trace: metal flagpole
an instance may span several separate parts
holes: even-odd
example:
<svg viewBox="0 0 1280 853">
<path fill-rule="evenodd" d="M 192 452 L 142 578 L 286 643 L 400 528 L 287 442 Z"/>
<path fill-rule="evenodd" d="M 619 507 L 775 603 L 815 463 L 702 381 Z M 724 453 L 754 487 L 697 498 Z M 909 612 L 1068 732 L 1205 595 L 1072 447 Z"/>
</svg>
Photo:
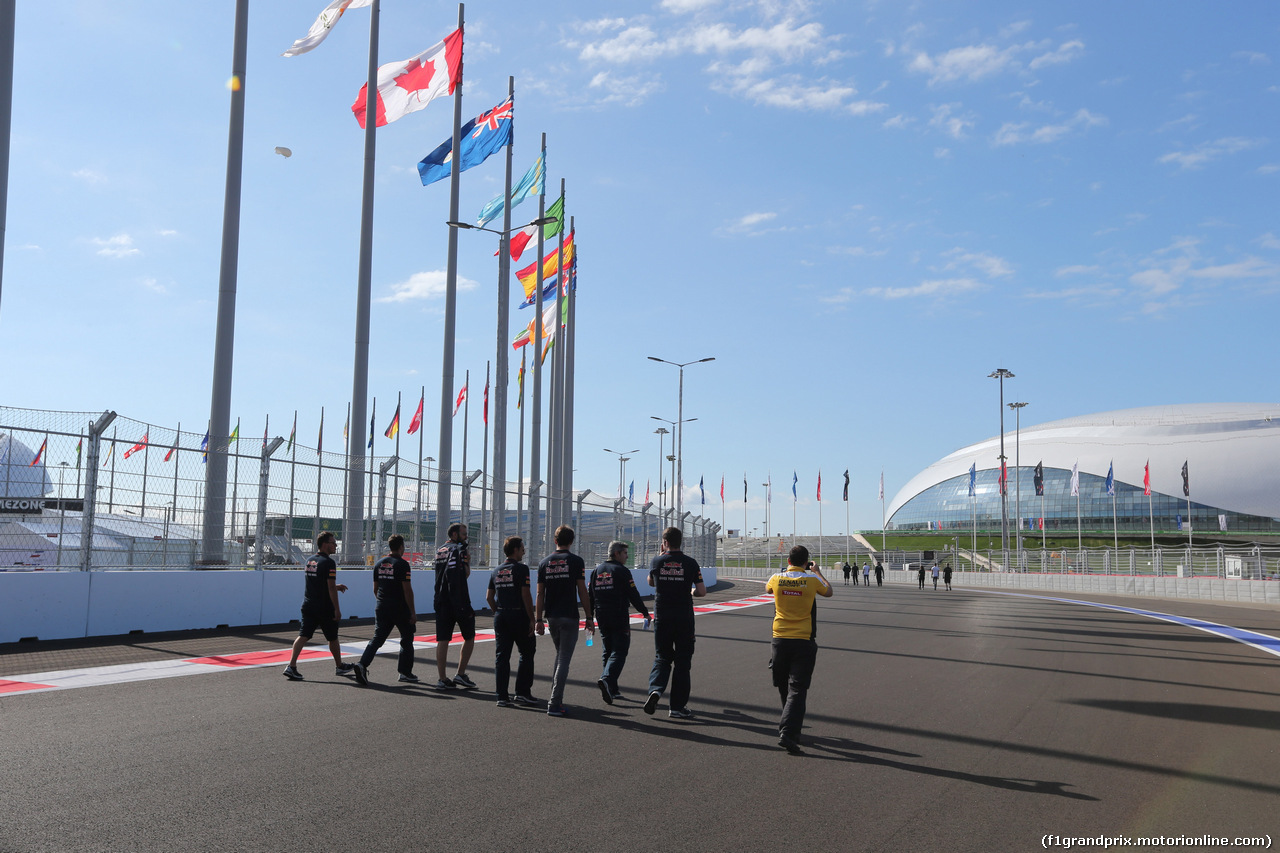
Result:
<svg viewBox="0 0 1280 853">
<path fill-rule="evenodd" d="M 489 523 L 486 481 L 487 477 L 483 475 L 480 480 L 482 497 L 481 526 L 481 540 L 483 544 L 481 553 L 482 565 L 492 565 L 489 561 L 489 535 L 492 528 Z M 486 378 L 482 412 L 484 428 L 484 435 L 481 470 L 488 471 L 489 449 L 488 405 L 490 381 L 490 362 L 486 360 Z"/>
<path fill-rule="evenodd" d="M 1186 498 L 1187 512 L 1186 521 L 1188 536 L 1188 548 L 1193 547 L 1193 531 L 1191 521 L 1191 505 L 1190 498 L 1188 461 L 1184 461 L 1184 465 L 1182 471 L 1183 476 L 1184 494 Z M 1190 560 L 1190 554 L 1188 559 Z"/>
<path fill-rule="evenodd" d="M 139 518 L 145 518 L 147 489 L 149 450 L 150 443 L 149 438 L 149 426 L 144 433 L 145 442 L 143 448 L 143 462 L 142 483 L 141 500 L 139 506 Z"/>
<path fill-rule="evenodd" d="M 176 432 L 173 451 L 174 455 L 174 468 L 172 498 L 172 510 L 174 523 L 176 523 L 177 502 L 178 492 L 178 480 L 179 446 L 181 442 L 181 424 L 179 421 Z M 167 534 L 164 541 L 164 548 L 165 552 L 161 561 L 167 564 L 167 553 L 169 536 Z"/>
<path fill-rule="evenodd" d="M 887 542 L 885 526 L 886 524 L 884 496 L 884 474 L 882 469 L 879 488 L 879 496 L 882 507 L 882 553 L 887 557 Z"/>
<path fill-rule="evenodd" d="M 564 376 L 564 389 L 562 405 L 563 423 L 561 456 L 563 469 L 562 484 L 565 496 L 565 516 L 569 514 L 569 503 L 574 492 L 573 479 L 575 357 L 576 333 L 575 325 L 576 307 L 576 276 L 578 249 L 575 239 L 573 260 L 568 271 L 561 270 L 567 303 L 567 323 L 565 331 Z M 574 236 L 574 218 L 570 217 L 570 237 Z"/>
<path fill-rule="evenodd" d="M 211 399 L 210 438 L 205 476 L 205 504 L 202 523 L 200 563 L 208 565 L 220 565 L 226 562 L 224 548 L 228 435 L 234 349 L 235 308 L 237 281 L 243 152 L 248 0 L 237 0 L 234 29 L 232 82 L 219 280 L 219 289 Z"/>
<path fill-rule="evenodd" d="M 556 305 L 553 326 L 551 421 L 548 438 L 549 446 L 549 463 L 548 472 L 551 476 L 557 522 L 566 519 L 568 515 L 563 480 L 564 359 L 562 311 L 567 307 L 564 302 L 566 279 L 564 267 L 564 239 L 566 230 L 562 223 L 558 233 Z M 566 181 L 562 177 L 560 195 L 562 215 L 564 208 Z"/>
<path fill-rule="evenodd" d="M 425 432 L 422 428 L 422 423 L 419 419 L 417 431 L 419 435 L 419 449 L 417 458 L 415 462 L 415 469 L 417 473 L 417 486 L 415 512 L 415 552 L 422 552 L 421 524 L 422 518 L 422 491 L 423 487 L 422 466 L 424 459 L 424 438 Z M 425 384 L 420 390 L 420 405 L 419 409 L 425 416 Z"/>
<path fill-rule="evenodd" d="M 312 540 L 318 539 L 321 513 L 321 496 L 323 465 L 322 454 L 323 436 L 324 408 L 323 405 L 318 433 L 316 473 L 317 478 L 316 487 L 316 508 L 313 526 Z"/>
<path fill-rule="evenodd" d="M 342 483 L 343 481 L 343 503 L 344 520 L 343 522 L 344 536 L 345 538 L 349 529 L 354 537 L 355 531 L 347 527 L 345 514 L 350 504 L 350 479 L 347 475 L 350 470 L 350 440 L 349 436 L 350 430 L 351 404 L 347 405 L 347 418 L 344 424 L 344 458 Z M 353 563 L 355 560 L 354 545 L 348 545 L 344 542 L 344 549 L 350 548 Z M 363 528 L 363 522 L 361 522 L 361 536 Z"/>
<path fill-rule="evenodd" d="M 374 479 L 371 475 L 375 464 L 374 453 L 375 436 L 374 431 L 376 416 L 376 395 L 372 401 L 368 438 L 364 457 L 367 461 L 363 464 L 370 474 L 366 479 L 367 483 L 367 501 L 362 514 L 361 537 L 361 554 L 362 562 L 366 562 L 371 551 L 375 552 L 376 558 L 376 546 L 371 548 L 375 528 L 372 522 L 374 515 L 374 504 L 373 489 Z"/>
<path fill-rule="evenodd" d="M 820 495 L 820 490 L 821 476 L 819 471 L 818 479 L 819 487 L 817 501 L 819 508 L 819 566 L 822 566 L 823 556 L 823 507 Z"/>
<path fill-rule="evenodd" d="M 296 457 L 297 452 L 296 431 L 297 411 L 296 409 L 290 439 L 291 458 L 290 467 L 290 489 L 288 518 L 285 532 L 286 552 L 286 558 L 290 557 L 293 538 L 293 523 L 295 511 Z"/>
<path fill-rule="evenodd" d="M 235 539 L 235 529 L 238 498 L 238 473 L 239 461 L 238 444 L 239 438 L 240 420 L 238 417 L 234 434 L 236 437 L 234 442 L 235 448 L 235 453 L 232 483 L 231 522 L 231 528 L 232 538 Z M 232 442 L 228 441 L 228 452 L 231 448 Z"/>
<path fill-rule="evenodd" d="M 363 553 L 365 539 L 364 482 L 368 465 L 365 450 L 364 419 L 368 397 L 368 358 L 370 338 L 370 316 L 376 138 L 376 121 L 365 120 L 361 216 L 357 286 L 355 337 L 352 392 L 348 417 L 349 436 L 347 441 L 342 553 L 342 563 L 354 564 Z M 369 97 L 376 97 L 380 7 L 380 0 L 373 0 L 371 11 L 366 92 Z M 357 554 L 357 535 L 361 552 Z M 352 447 L 359 448 L 353 456 Z"/>
<path fill-rule="evenodd" d="M 518 460 L 516 486 L 517 505 L 515 528 L 518 534 L 523 535 L 525 529 L 522 523 L 524 510 L 524 462 L 525 416 L 523 378 L 525 371 L 528 346 L 522 348 L 521 364 L 518 375 L 518 401 L 517 406 L 520 410 L 518 448 Z"/>
<path fill-rule="evenodd" d="M 450 522 L 452 505 L 452 452 L 453 440 L 451 407 L 454 393 L 456 311 L 457 299 L 457 252 L 458 228 L 448 228 L 444 330 L 443 335 L 440 425 L 438 467 L 436 547 L 444 544 Z M 459 68 L 459 76 L 455 90 L 452 138 L 452 148 L 455 158 L 460 157 L 461 139 L 463 82 L 465 78 L 463 61 Z M 450 208 L 448 222 L 459 222 L 460 169 L 456 158 L 450 172 Z M 458 5 L 458 29 L 461 34 L 464 28 L 464 3 Z"/>
<path fill-rule="evenodd" d="M 16 8 L 16 0 L 5 0 L 0 6 L 0 75 L 4 75 L 0 82 L 0 295 L 3 290 L 3 244 L 7 221 L 7 201 L 10 149 Z"/>
<path fill-rule="evenodd" d="M 469 476 L 469 469 L 467 459 L 468 445 L 470 392 L 469 387 L 469 370 L 465 370 L 464 375 L 464 386 L 466 393 L 464 400 L 464 419 L 462 465 L 462 483 L 461 494 L 462 500 L 461 509 L 463 514 L 460 519 L 464 525 L 469 525 L 469 513 L 470 509 L 469 498 L 470 493 Z"/>
<path fill-rule="evenodd" d="M 530 533 L 527 545 L 530 563 L 540 560 L 543 554 L 543 548 L 539 535 L 539 496 L 535 484 L 539 482 L 541 471 L 541 437 L 542 377 L 540 351 L 543 333 L 543 262 L 544 242 L 543 229 L 540 225 L 537 229 L 535 303 L 534 335 L 531 343 L 534 350 L 531 430 L 530 453 L 529 495 Z M 545 218 L 545 192 L 539 194 L 539 219 Z M 543 132 L 541 150 L 545 165 L 546 134 Z"/>
<path fill-rule="evenodd" d="M 398 533 L 397 527 L 398 517 L 398 479 L 399 465 L 397 461 L 393 471 L 393 484 L 391 530 L 392 534 Z M 397 424 L 395 448 L 395 455 L 398 461 L 400 459 L 400 445 L 402 429 L 399 422 L 399 418 L 401 413 L 402 393 L 398 391 L 397 396 L 396 420 Z M 381 552 L 380 545 L 374 552 Z"/>
<path fill-rule="evenodd" d="M 495 415 L 492 471 L 496 542 L 501 548 L 506 523 L 507 433 L 507 391 L 509 380 L 509 361 L 508 346 L 510 306 L 510 246 L 512 167 L 514 128 L 511 142 L 506 146 L 504 195 L 503 230 L 499 247 L 499 262 L 497 335 L 494 398 Z M 508 77 L 508 94 L 514 107 L 514 77 Z"/>
</svg>

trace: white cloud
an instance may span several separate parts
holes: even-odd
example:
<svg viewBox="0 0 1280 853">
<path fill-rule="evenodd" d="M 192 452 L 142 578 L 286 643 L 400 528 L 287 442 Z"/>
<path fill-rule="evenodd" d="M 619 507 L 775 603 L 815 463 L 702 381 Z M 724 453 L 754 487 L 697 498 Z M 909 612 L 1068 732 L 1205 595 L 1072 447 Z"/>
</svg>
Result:
<svg viewBox="0 0 1280 853">
<path fill-rule="evenodd" d="M 774 212 L 759 212 L 745 215 L 736 223 L 734 227 L 745 229 L 770 221 L 776 218 L 777 214 Z"/>
<path fill-rule="evenodd" d="M 1159 164 L 1175 163 L 1184 170 L 1199 168 L 1212 161 L 1221 157 L 1260 146 L 1264 140 L 1236 137 L 1226 137 L 1210 142 L 1204 142 L 1187 151 L 1174 151 L 1157 158 Z"/>
<path fill-rule="evenodd" d="M 86 168 L 81 168 L 71 173 L 71 176 L 91 185 L 97 185 L 107 182 L 106 176 L 97 171 Z"/>
<path fill-rule="evenodd" d="M 140 284 L 145 288 L 159 294 L 163 294 L 167 293 L 167 289 L 162 285 L 158 283 L 156 279 L 152 278 L 144 278 L 140 280 Z"/>
<path fill-rule="evenodd" d="M 1081 108 L 1068 121 L 1058 124 L 1045 125 L 1030 131 L 1030 123 L 1004 123 L 993 138 L 993 144 L 997 146 L 1031 143 L 1045 144 L 1056 141 L 1078 129 L 1086 130 L 1094 126 L 1107 124 L 1107 119 Z"/>
<path fill-rule="evenodd" d="M 984 288 L 983 283 L 971 278 L 954 278 L 950 279 L 926 280 L 913 287 L 878 287 L 868 288 L 863 291 L 863 295 L 890 299 L 896 299 L 926 296 L 946 297 Z"/>
<path fill-rule="evenodd" d="M 829 253 L 847 255 L 855 257 L 879 257 L 887 254 L 888 249 L 871 250 L 864 246 L 833 246 L 828 249 Z"/>
<path fill-rule="evenodd" d="M 1093 274 L 1098 273 L 1100 269 L 1097 265 L 1071 265 L 1058 268 L 1055 272 L 1055 276 L 1062 277 L 1072 275 Z"/>
<path fill-rule="evenodd" d="M 936 159 L 950 159 L 951 155 L 951 149 L 944 147 L 936 147 L 933 152 Z"/>
<path fill-rule="evenodd" d="M 791 61 L 824 48 L 831 41 L 824 35 L 821 23 L 798 24 L 791 20 L 785 20 L 770 27 L 753 27 L 737 30 L 724 23 L 701 24 L 682 29 L 674 35 L 661 37 L 645 22 L 627 24 L 624 19 L 607 19 L 606 23 L 588 24 L 584 29 L 600 32 L 610 29 L 622 29 L 617 35 L 603 41 L 585 45 L 580 52 L 580 58 L 586 61 L 618 64 L 653 61 L 668 56 L 687 53 L 725 55 L 733 52 L 744 51 Z"/>
<path fill-rule="evenodd" d="M 1266 175 L 1273 174 L 1280 171 L 1280 164 L 1264 164 L 1256 170 L 1258 174 Z"/>
<path fill-rule="evenodd" d="M 1169 121 L 1160 126 L 1156 132 L 1161 133 L 1174 129 L 1194 130 L 1200 126 L 1197 115 L 1188 113 L 1180 118 Z"/>
<path fill-rule="evenodd" d="M 678 14 L 686 14 L 702 10 L 718 4 L 721 0 L 662 0 L 661 7 L 666 10 Z"/>
<path fill-rule="evenodd" d="M 1271 61 L 1268 55 L 1264 53 L 1253 51 L 1238 51 L 1232 54 L 1233 58 L 1243 60 L 1252 65 L 1261 66 L 1269 65 Z"/>
<path fill-rule="evenodd" d="M 1085 297 L 1115 298 L 1124 294 L 1123 289 L 1101 285 L 1093 285 L 1055 290 L 1028 291 L 1023 294 L 1024 298 L 1045 300 L 1064 299 L 1077 299 Z"/>
<path fill-rule="evenodd" d="M 963 106 L 959 103 L 952 103 L 933 107 L 933 116 L 929 122 L 930 126 L 939 128 L 955 139 L 965 139 L 966 131 L 976 125 L 976 117 L 971 113 L 961 114 L 954 112 Z"/>
<path fill-rule="evenodd" d="M 92 238 L 89 242 L 98 247 L 97 254 L 104 257 L 121 258 L 142 254 L 140 250 L 133 246 L 133 239 L 129 234 L 121 233 L 109 238 Z"/>
<path fill-rule="evenodd" d="M 168 237 L 177 236 L 179 232 L 175 230 L 171 229 L 162 229 L 157 233 L 163 237 Z"/>
<path fill-rule="evenodd" d="M 1070 62 L 1082 54 L 1084 49 L 1084 43 L 1078 40 L 1073 40 L 1062 44 L 1055 50 L 1036 57 L 1030 61 L 1029 66 L 1033 71 L 1043 67 Z"/>
<path fill-rule="evenodd" d="M 1280 250 L 1280 238 L 1277 238 L 1272 232 L 1267 232 L 1259 237 L 1256 242 L 1263 247 L 1269 249 L 1275 249 Z"/>
<path fill-rule="evenodd" d="M 445 269 L 416 273 L 404 282 L 391 285 L 391 294 L 378 299 L 379 302 L 390 303 L 402 303 L 417 300 L 432 300 L 444 298 L 446 290 L 447 274 Z M 457 280 L 458 291 L 470 291 L 480 286 L 475 281 L 459 276 Z"/>
<path fill-rule="evenodd" d="M 1130 281 L 1151 296 L 1163 296 L 1179 290 L 1189 283 L 1221 284 L 1230 282 L 1241 283 L 1250 282 L 1261 283 L 1268 287 L 1280 286 L 1280 265 L 1251 255 L 1226 263 L 1204 264 L 1199 253 L 1199 240 L 1192 238 L 1178 238 L 1169 246 L 1154 252 L 1142 262 L 1149 267 L 1130 276 Z"/>
<path fill-rule="evenodd" d="M 932 57 L 923 52 L 917 53 L 908 66 L 909 70 L 928 74 L 930 85 L 966 80 L 970 83 L 998 73 L 1010 67 L 1019 48 L 1011 47 L 1002 50 L 987 44 L 960 47 Z"/>
<path fill-rule="evenodd" d="M 888 129 L 899 129 L 904 128 L 915 121 L 915 119 L 907 117 L 903 114 L 898 114 L 882 122 L 882 127 Z"/>
<path fill-rule="evenodd" d="M 1011 275 L 1013 271 L 1012 267 L 1003 259 L 986 252 L 970 252 L 958 247 L 947 252 L 943 253 L 943 257 L 950 258 L 949 262 L 942 268 L 946 270 L 953 270 L 963 266 L 967 266 L 981 272 L 989 277 L 1001 277 Z"/>
<path fill-rule="evenodd" d="M 1031 22 L 1027 20 L 1017 21 L 1004 27 L 1000 31 L 1001 38 L 1011 38 L 1031 27 Z"/>
<path fill-rule="evenodd" d="M 647 77 L 639 75 L 624 77 L 615 76 L 611 71 L 605 70 L 597 73 L 589 83 L 590 88 L 606 93 L 599 103 L 619 103 L 628 107 L 637 106 L 654 93 L 662 89 L 662 82 L 655 77 Z"/>
</svg>

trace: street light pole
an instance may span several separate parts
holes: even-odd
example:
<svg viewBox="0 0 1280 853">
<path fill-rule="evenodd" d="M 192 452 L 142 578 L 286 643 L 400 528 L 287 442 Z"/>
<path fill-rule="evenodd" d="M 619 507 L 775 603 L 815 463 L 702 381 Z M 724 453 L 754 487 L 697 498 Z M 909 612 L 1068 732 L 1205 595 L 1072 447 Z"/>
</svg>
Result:
<svg viewBox="0 0 1280 853">
<path fill-rule="evenodd" d="M 649 356 L 649 360 L 676 366 L 679 370 L 678 421 L 680 426 L 677 436 L 676 456 L 678 461 L 677 476 L 674 483 L 676 490 L 676 501 L 675 505 L 676 517 L 678 518 L 682 510 L 682 451 L 683 425 L 683 369 L 693 364 L 715 361 L 714 357 L 709 357 L 685 363 L 674 363 L 657 357 Z"/>
<path fill-rule="evenodd" d="M 1000 452 L 999 456 L 1000 470 L 1001 522 L 1002 562 L 1007 562 L 1008 538 L 1007 493 L 1007 469 L 1004 442 L 1004 418 L 1003 381 L 1007 378 L 1014 378 L 1014 373 L 1004 368 L 999 368 L 990 374 L 987 378 L 997 378 L 1000 386 L 1000 400 L 999 404 L 1000 422 Z"/>
<path fill-rule="evenodd" d="M 659 480 L 659 519 L 662 515 L 662 510 L 664 505 L 662 483 L 663 479 L 662 468 L 662 463 L 665 457 L 663 452 L 665 435 L 670 432 L 664 427 L 660 427 L 654 432 L 660 436 Z"/>
<path fill-rule="evenodd" d="M 618 496 L 620 499 L 624 497 L 624 470 L 625 462 L 630 460 L 629 454 L 638 452 L 638 450 L 623 452 L 614 451 L 606 448 L 605 452 L 617 455 L 619 458 L 620 469 L 619 478 L 619 489 Z"/>
<path fill-rule="evenodd" d="M 1019 570 L 1021 570 L 1021 561 L 1022 541 L 1021 530 L 1022 518 L 1020 508 L 1020 410 L 1028 404 L 1024 402 L 1013 402 L 1008 404 L 1008 408 L 1015 410 L 1015 480 L 1016 484 L 1015 501 L 1015 506 L 1018 520 L 1016 530 L 1016 548 Z"/>
</svg>

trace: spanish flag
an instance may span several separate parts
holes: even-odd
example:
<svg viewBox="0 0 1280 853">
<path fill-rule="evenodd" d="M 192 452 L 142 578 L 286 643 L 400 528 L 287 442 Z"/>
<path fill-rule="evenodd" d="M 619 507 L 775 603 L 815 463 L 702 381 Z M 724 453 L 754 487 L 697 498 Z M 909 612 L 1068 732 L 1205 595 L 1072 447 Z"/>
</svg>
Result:
<svg viewBox="0 0 1280 853">
<path fill-rule="evenodd" d="M 521 282 L 527 300 L 534 295 L 537 285 L 537 261 L 516 273 Z M 544 281 L 555 276 L 559 273 L 559 250 L 557 246 L 543 258 L 543 277 Z M 574 233 L 570 232 L 564 243 L 564 259 L 566 266 L 572 263 L 574 256 Z"/>
</svg>

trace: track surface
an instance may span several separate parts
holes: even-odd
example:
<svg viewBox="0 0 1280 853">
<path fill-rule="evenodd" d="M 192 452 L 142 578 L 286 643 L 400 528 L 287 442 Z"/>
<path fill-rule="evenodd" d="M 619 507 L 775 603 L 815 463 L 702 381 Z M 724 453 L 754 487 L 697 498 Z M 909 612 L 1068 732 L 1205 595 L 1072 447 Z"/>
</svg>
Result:
<svg viewBox="0 0 1280 853">
<path fill-rule="evenodd" d="M 962 590 L 837 586 L 835 599 L 820 601 L 819 658 L 806 721 L 804 756 L 789 756 L 775 745 L 778 704 L 768 674 L 770 606 L 700 616 L 693 675 L 692 722 L 645 716 L 639 708 L 652 653 L 650 635 L 636 631 L 622 687 L 632 700 L 605 707 L 598 697 L 599 649 L 578 645 L 565 698 L 574 716 L 557 720 L 527 709 L 494 707 L 491 644 L 478 644 L 470 671 L 481 689 L 453 694 L 393 683 L 394 658 L 380 656 L 372 670 L 373 686 L 362 690 L 323 662 L 303 664 L 306 682 L 287 682 L 274 667 L 0 698 L 0 851 L 587 850 L 1038 850 L 1042 836 L 1276 835 L 1280 825 L 1280 659 L 1254 648 L 1174 624 L 1083 605 Z M 194 636 L 173 643 L 83 644 L 0 655 L 0 676 L 100 661 L 112 663 L 278 647 L 290 637 L 285 633 Z M 1280 635 L 1280 617 L 1274 611 L 1179 603 L 1175 612 Z M 546 698 L 552 651 L 548 638 L 539 638 L 536 695 Z M 431 650 L 421 651 L 416 672 L 435 680 Z M 741 582 L 721 599 L 756 595 L 760 585 Z M 1171 603 L 1125 599 L 1121 603 L 1171 613 Z"/>
</svg>

